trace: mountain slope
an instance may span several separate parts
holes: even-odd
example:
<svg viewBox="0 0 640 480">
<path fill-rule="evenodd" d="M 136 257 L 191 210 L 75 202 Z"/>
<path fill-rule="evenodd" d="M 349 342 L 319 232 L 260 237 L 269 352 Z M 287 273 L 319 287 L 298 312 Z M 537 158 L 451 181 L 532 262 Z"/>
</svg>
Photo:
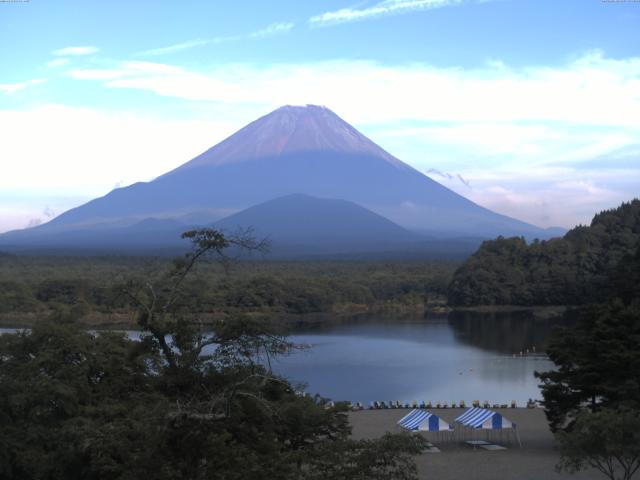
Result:
<svg viewBox="0 0 640 480">
<path fill-rule="evenodd" d="M 252 227 L 256 236 L 269 238 L 272 242 L 272 247 L 277 251 L 294 248 L 299 251 L 320 252 L 381 251 L 411 246 L 425 239 L 406 230 L 383 217 L 349 201 L 317 198 L 301 194 L 294 194 L 275 199 L 249 208 L 217 222 L 214 227 L 230 233 L 239 228 Z"/>
<path fill-rule="evenodd" d="M 355 202 L 405 227 L 436 233 L 493 237 L 499 234 L 549 237 L 548 233 L 532 225 L 498 214 L 479 206 L 448 189 L 389 154 L 326 108 L 316 106 L 296 107 L 287 105 L 251 123 L 227 139 L 180 167 L 148 183 L 139 183 L 119 189 L 63 214 L 41 228 L 53 228 L 151 217 L 174 218 L 198 211 L 208 213 L 207 220 L 224 217 L 228 214 L 274 198 L 298 192 L 324 198 L 340 198 Z"/>
<path fill-rule="evenodd" d="M 49 229 L 33 229 L 13 231 L 0 236 L 0 248 L 14 252 L 67 254 L 82 253 L 92 254 L 97 253 L 128 253 L 139 254 L 174 253 L 178 250 L 182 251 L 189 244 L 179 236 L 190 228 L 189 224 L 169 219 L 147 218 L 141 221 L 136 221 L 132 224 L 124 226 L 116 224 L 76 225 L 67 228 Z"/>
</svg>

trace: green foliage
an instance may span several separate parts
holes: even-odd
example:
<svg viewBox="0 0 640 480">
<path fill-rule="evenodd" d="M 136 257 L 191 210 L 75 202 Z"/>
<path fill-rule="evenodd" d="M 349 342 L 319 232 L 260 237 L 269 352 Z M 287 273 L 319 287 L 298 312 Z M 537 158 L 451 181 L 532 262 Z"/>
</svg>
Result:
<svg viewBox="0 0 640 480">
<path fill-rule="evenodd" d="M 547 348 L 548 357 L 556 364 L 558 369 L 538 374 L 543 383 L 541 387 L 547 416 L 553 431 L 565 428 L 570 421 L 587 406 L 595 412 L 598 408 L 625 406 L 640 409 L 640 311 L 635 305 L 625 306 L 618 300 L 607 305 L 590 307 L 572 312 L 575 324 L 556 333 Z"/>
<path fill-rule="evenodd" d="M 569 311 L 565 314 L 571 326 L 557 331 L 547 347 L 548 356 L 557 366 L 556 370 L 537 374 L 543 383 L 542 388 L 547 416 L 554 431 L 565 428 L 575 416 L 587 406 L 593 411 L 603 407 L 614 408 L 621 406 L 640 409 L 640 298 L 636 282 L 640 265 L 640 247 L 635 254 L 624 257 L 610 275 L 609 299 L 607 303 L 588 306 Z"/>
<path fill-rule="evenodd" d="M 444 302 L 444 295 L 456 265 L 448 263 L 289 262 L 237 262 L 230 270 L 228 264 L 217 262 L 200 262 L 182 285 L 189 303 L 185 308 L 190 313 L 197 312 L 205 322 L 214 317 L 232 316 L 239 313 L 284 314 L 330 313 L 345 311 L 361 311 L 390 308 L 423 307 L 426 302 Z M 118 287 L 127 279 L 136 278 L 140 280 L 165 274 L 171 270 L 166 259 L 134 257 L 11 257 L 0 257 L 0 323 L 26 325 L 51 316 L 68 318 L 87 324 L 123 323 L 132 317 L 133 307 Z"/>
<path fill-rule="evenodd" d="M 545 241 L 534 241 L 529 245 L 521 238 L 501 238 L 485 242 L 455 273 L 447 293 L 449 304 L 458 306 L 483 305 L 580 305 L 604 300 L 611 293 L 609 277 L 621 263 L 622 259 L 634 254 L 640 243 L 640 200 L 636 199 L 617 208 L 597 214 L 589 227 L 579 226 L 568 232 L 564 237 Z"/>
<path fill-rule="evenodd" d="M 589 467 L 595 468 L 612 480 L 630 480 L 634 474 L 640 467 L 640 411 L 623 409 L 603 409 L 597 412 L 583 412 L 578 415 L 572 429 L 557 435 L 561 448 L 561 459 L 558 469 L 574 473 Z"/>
<path fill-rule="evenodd" d="M 126 469 L 143 474 L 145 461 L 153 461 L 146 449 L 153 439 L 154 430 L 167 408 L 166 400 L 152 390 L 153 379 L 147 362 L 152 358 L 140 351 L 140 346 L 116 334 L 91 335 L 66 325 L 41 324 L 29 332 L 0 336 L 0 443 L 3 447 L 0 474 L 1 479 L 72 478 L 121 478 Z M 139 466 L 132 460 L 137 456 L 141 462 Z"/>
<path fill-rule="evenodd" d="M 557 331 L 546 351 L 558 369 L 535 375 L 541 379 L 545 410 L 550 425 L 561 445 L 562 457 L 559 468 L 574 472 L 587 467 L 596 468 L 611 479 L 630 479 L 640 466 L 640 298 L 637 281 L 640 268 L 640 247 L 635 254 L 621 257 L 617 265 L 608 269 L 607 290 L 609 297 L 608 302 L 580 308 L 567 313 L 574 326 Z"/>
<path fill-rule="evenodd" d="M 368 440 L 356 441 L 348 439 L 335 442 L 323 442 L 312 453 L 308 468 L 304 475 L 306 480 L 385 480 L 390 479 L 407 480 L 416 478 L 417 471 L 413 456 L 417 455 L 426 449 L 427 443 L 423 436 L 407 434 L 395 435 L 387 433 L 378 440 Z"/>
<path fill-rule="evenodd" d="M 413 456 L 424 450 L 424 441 L 417 437 L 389 435 L 377 440 L 351 440 L 345 404 L 331 405 L 324 399 L 299 396 L 288 382 L 269 371 L 270 359 L 296 348 L 266 322 L 244 317 L 233 317 L 208 325 L 206 332 L 190 312 L 192 291 L 183 288 L 197 261 L 210 254 L 219 257 L 233 240 L 219 237 L 213 232 L 193 232 L 194 250 L 170 269 L 157 275 L 128 282 L 122 291 L 137 308 L 142 337 L 136 342 L 120 334 L 86 332 L 68 323 L 40 322 L 30 331 L 0 336 L 0 480 L 55 480 L 214 479 L 225 480 L 334 478 L 347 480 L 373 478 L 413 480 L 417 476 Z M 67 295 L 68 289 L 52 290 Z"/>
</svg>

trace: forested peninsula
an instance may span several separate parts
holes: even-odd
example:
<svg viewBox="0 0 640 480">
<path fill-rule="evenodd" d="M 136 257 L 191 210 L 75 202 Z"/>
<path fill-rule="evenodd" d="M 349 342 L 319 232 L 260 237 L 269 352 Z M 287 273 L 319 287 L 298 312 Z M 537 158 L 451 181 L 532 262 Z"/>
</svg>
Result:
<svg viewBox="0 0 640 480">
<path fill-rule="evenodd" d="M 564 237 L 543 241 L 534 241 L 529 244 L 522 238 L 498 238 L 484 243 L 455 273 L 447 293 L 449 306 L 464 307 L 482 305 L 515 305 L 519 306 L 580 305 L 605 301 L 614 289 L 636 288 L 630 279 L 635 273 L 628 271 L 634 256 L 640 255 L 640 200 L 635 199 L 614 209 L 604 211 L 596 215 L 589 226 L 579 226 L 569 231 Z"/>
</svg>

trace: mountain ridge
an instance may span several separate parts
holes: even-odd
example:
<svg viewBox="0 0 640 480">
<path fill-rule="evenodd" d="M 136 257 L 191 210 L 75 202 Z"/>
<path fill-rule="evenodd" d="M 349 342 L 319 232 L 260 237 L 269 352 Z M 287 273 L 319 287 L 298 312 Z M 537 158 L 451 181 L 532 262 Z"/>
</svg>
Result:
<svg viewBox="0 0 640 480">
<path fill-rule="evenodd" d="M 273 199 L 296 193 L 327 199 L 342 199 L 359 205 L 406 229 L 423 232 L 436 237 L 473 237 L 492 238 L 499 235 L 532 238 L 549 238 L 557 233 L 494 212 L 474 203 L 440 184 L 387 152 L 327 108 L 310 105 L 302 107 L 285 106 L 259 118 L 185 164 L 149 182 L 139 182 L 124 188 L 119 188 L 64 213 L 47 223 L 22 232 L 23 238 L 79 229 L 97 228 L 105 229 L 131 225 L 150 217 L 165 220 L 189 219 L 189 223 L 199 224 L 211 223 L 238 212 Z"/>
</svg>

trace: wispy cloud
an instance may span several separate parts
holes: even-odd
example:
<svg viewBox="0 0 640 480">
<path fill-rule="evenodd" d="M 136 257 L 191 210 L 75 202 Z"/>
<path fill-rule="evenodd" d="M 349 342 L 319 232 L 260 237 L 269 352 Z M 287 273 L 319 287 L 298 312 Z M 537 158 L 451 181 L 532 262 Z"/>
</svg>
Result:
<svg viewBox="0 0 640 480">
<path fill-rule="evenodd" d="M 280 22 L 271 24 L 264 28 L 245 35 L 238 35 L 220 36 L 209 38 L 203 38 L 191 40 L 172 45 L 146 50 L 138 53 L 138 55 L 155 56 L 160 56 L 174 53 L 202 46 L 220 44 L 239 41 L 248 38 L 254 39 L 261 38 L 265 38 L 287 33 L 294 28 L 295 23 L 291 22 Z"/>
<path fill-rule="evenodd" d="M 319 14 L 314 16 L 309 19 L 309 23 L 313 26 L 323 26 L 340 23 L 359 21 L 388 15 L 406 13 L 412 11 L 432 9 L 461 4 L 463 0 L 385 0 L 368 7 L 360 8 L 344 8 Z"/>
<path fill-rule="evenodd" d="M 22 82 L 14 83 L 8 83 L 0 84 L 0 92 L 4 93 L 5 95 L 9 95 L 15 93 L 24 89 L 30 86 L 37 85 L 43 83 L 47 79 L 39 78 L 37 79 L 33 79 Z"/>
<path fill-rule="evenodd" d="M 615 127 L 640 126 L 640 99 L 637 95 L 637 83 L 640 76 L 640 57 L 612 59 L 594 51 L 566 64 L 554 67 L 536 66 L 519 68 L 487 66 L 475 69 L 444 68 L 423 64 L 384 65 L 377 62 L 336 60 L 313 63 L 294 63 L 263 66 L 250 64 L 222 64 L 204 72 L 156 62 L 122 62 L 112 69 L 76 69 L 68 73 L 75 78 L 103 81 L 105 87 L 152 91 L 161 96 L 228 103 L 241 102 L 256 102 L 266 106 L 314 103 L 337 107 L 353 121 L 378 124 L 408 120 L 431 122 L 454 122 L 459 130 L 450 134 L 465 138 L 477 145 L 487 145 L 499 153 L 514 153 L 523 146 L 554 135 L 558 123 Z M 540 153 L 531 147 L 530 154 Z M 505 138 L 513 140 L 503 145 Z"/>
<path fill-rule="evenodd" d="M 139 52 L 139 55 L 158 56 L 169 54 L 197 47 L 215 43 L 222 43 L 230 40 L 235 37 L 215 37 L 217 38 L 191 40 L 168 46 L 151 49 Z"/>
<path fill-rule="evenodd" d="M 263 38 L 281 34 L 286 33 L 293 29 L 295 25 L 293 22 L 280 22 L 271 24 L 264 28 L 249 34 L 249 37 L 254 38 Z"/>
<path fill-rule="evenodd" d="M 94 46 L 71 46 L 52 51 L 52 54 L 58 56 L 83 56 L 93 54 L 98 52 L 100 50 Z"/>
<path fill-rule="evenodd" d="M 67 58 L 57 58 L 45 63 L 49 67 L 58 67 L 68 65 L 71 61 Z"/>
</svg>

